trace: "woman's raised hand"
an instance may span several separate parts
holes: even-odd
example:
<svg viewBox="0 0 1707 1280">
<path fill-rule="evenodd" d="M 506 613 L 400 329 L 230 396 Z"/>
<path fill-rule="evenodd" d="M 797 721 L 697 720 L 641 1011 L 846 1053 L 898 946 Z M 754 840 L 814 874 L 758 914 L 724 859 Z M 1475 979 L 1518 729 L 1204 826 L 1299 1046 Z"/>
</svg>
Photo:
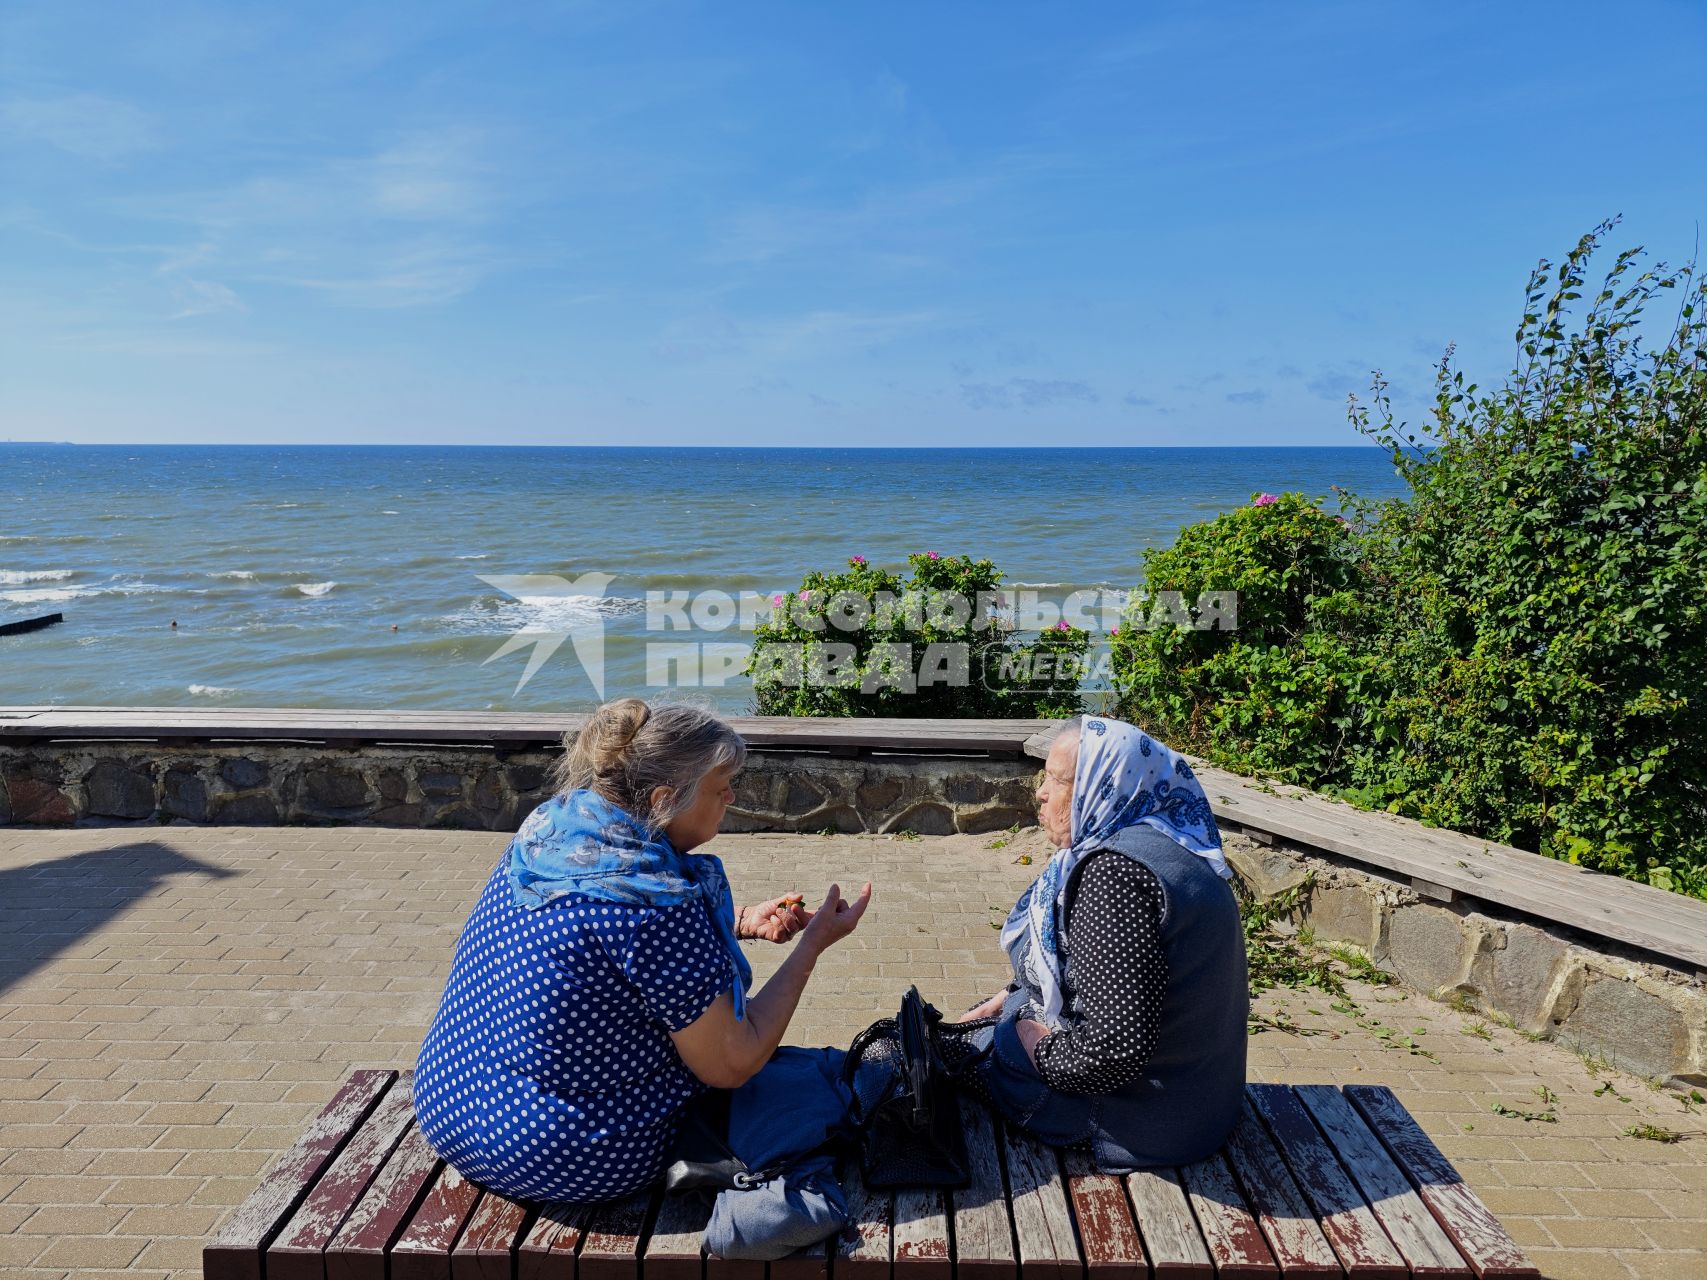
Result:
<svg viewBox="0 0 1707 1280">
<path fill-rule="evenodd" d="M 815 911 L 807 913 L 808 921 L 802 936 L 804 942 L 816 947 L 820 953 L 845 938 L 855 930 L 870 901 L 873 886 L 868 881 L 860 893 L 851 903 L 842 898 L 839 885 L 831 884 L 825 902 Z"/>
<path fill-rule="evenodd" d="M 739 908 L 737 914 L 737 936 L 779 943 L 787 942 L 805 928 L 812 915 L 803 908 L 803 896 L 798 893 L 790 893 L 766 902 Z"/>
</svg>

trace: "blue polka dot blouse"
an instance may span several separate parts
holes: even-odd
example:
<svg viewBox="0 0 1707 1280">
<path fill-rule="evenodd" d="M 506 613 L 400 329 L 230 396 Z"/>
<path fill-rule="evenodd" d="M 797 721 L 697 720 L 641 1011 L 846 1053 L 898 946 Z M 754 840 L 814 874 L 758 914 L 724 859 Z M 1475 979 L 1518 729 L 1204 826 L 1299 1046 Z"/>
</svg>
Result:
<svg viewBox="0 0 1707 1280">
<path fill-rule="evenodd" d="M 735 980 L 733 964 L 700 901 L 662 909 L 595 902 L 571 894 L 535 910 L 515 905 L 501 860 L 461 934 L 443 1000 L 418 1057 L 413 1092 L 421 1131 L 448 1162 L 466 1177 L 512 1197 L 591 1203 L 634 1192 L 659 1176 L 683 1106 L 705 1088 L 680 1060 L 669 1034 L 695 1021 Z"/>
</svg>

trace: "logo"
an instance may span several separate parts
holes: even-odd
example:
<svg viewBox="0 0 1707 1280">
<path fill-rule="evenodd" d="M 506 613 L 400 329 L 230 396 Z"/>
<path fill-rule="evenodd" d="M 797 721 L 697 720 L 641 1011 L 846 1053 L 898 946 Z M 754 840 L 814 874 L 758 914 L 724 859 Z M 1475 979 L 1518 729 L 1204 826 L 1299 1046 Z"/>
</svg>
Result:
<svg viewBox="0 0 1707 1280">
<path fill-rule="evenodd" d="M 604 699 L 604 621 L 601 613 L 583 625 L 566 631 L 523 628 L 511 634 L 498 649 L 483 662 L 483 666 L 530 646 L 532 650 L 514 691 L 517 695 L 568 639 L 600 700 Z M 616 575 L 589 571 L 572 580 L 556 575 L 475 575 L 497 590 L 521 602 L 531 603 L 543 600 L 600 601 Z"/>
</svg>

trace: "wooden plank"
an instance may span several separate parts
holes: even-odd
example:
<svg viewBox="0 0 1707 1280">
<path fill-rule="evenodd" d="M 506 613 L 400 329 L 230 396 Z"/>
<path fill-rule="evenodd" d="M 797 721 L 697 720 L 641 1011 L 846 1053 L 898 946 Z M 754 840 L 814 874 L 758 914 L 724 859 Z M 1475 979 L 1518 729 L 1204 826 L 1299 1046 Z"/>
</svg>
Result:
<svg viewBox="0 0 1707 1280">
<path fill-rule="evenodd" d="M 274 1240 L 267 1247 L 264 1257 L 265 1280 L 324 1280 L 323 1251 L 355 1207 L 414 1120 L 408 1077 L 400 1077 L 333 1161 Z"/>
<path fill-rule="evenodd" d="M 1388 1087 L 1354 1085 L 1343 1090 L 1417 1188 L 1419 1195 L 1480 1280 L 1518 1280 L 1540 1274 L 1491 1211 L 1484 1205 Z"/>
<path fill-rule="evenodd" d="M 1463 834 L 1426 827 L 1411 820 L 1353 809 L 1307 791 L 1267 795 L 1243 778 L 1193 762 L 1216 816 L 1271 832 L 1302 845 L 1322 849 L 1410 880 L 1415 877 L 1470 898 L 1494 902 L 1536 918 L 1559 923 L 1698 967 L 1707 967 L 1707 907 L 1697 900 Z"/>
<path fill-rule="evenodd" d="M 944 1197 L 938 1190 L 902 1189 L 894 1193 L 892 1232 L 893 1252 L 893 1280 L 950 1280 L 952 1269 L 948 1222 Z"/>
<path fill-rule="evenodd" d="M 360 1202 L 327 1247 L 326 1280 L 387 1280 L 387 1250 L 402 1230 L 442 1164 L 440 1157 L 413 1123 Z"/>
<path fill-rule="evenodd" d="M 532 1206 L 487 1190 L 480 1200 L 451 1253 L 451 1280 L 513 1280 L 518 1246 L 527 1235 L 534 1213 Z"/>
<path fill-rule="evenodd" d="M 958 1100 L 966 1140 L 972 1180 L 968 1188 L 951 1192 L 957 1280 L 1011 1280 L 1015 1269 L 1015 1255 L 996 1126 L 988 1109 L 982 1103 L 963 1095 Z"/>
<path fill-rule="evenodd" d="M 1336 1255 L 1282 1157 L 1247 1099 L 1225 1151 L 1256 1219 L 1284 1275 L 1323 1274 L 1337 1276 L 1344 1274 Z"/>
<path fill-rule="evenodd" d="M 395 1071 L 359 1070 L 351 1074 L 294 1145 L 269 1165 L 256 1188 L 203 1250 L 203 1274 L 206 1280 L 261 1280 L 261 1253 L 276 1233 L 296 1211 L 324 1170 L 330 1165 L 398 1077 Z"/>
<path fill-rule="evenodd" d="M 1292 1089 L 1319 1126 L 1415 1276 L 1471 1277 L 1471 1272 L 1386 1149 L 1336 1086 L 1304 1085 Z"/>
<path fill-rule="evenodd" d="M 634 1280 L 638 1274 L 643 1232 L 652 1199 L 651 1191 L 641 1191 L 627 1197 L 599 1205 L 580 1248 L 577 1271 L 579 1280 Z"/>
<path fill-rule="evenodd" d="M 769 1264 L 769 1280 L 828 1280 L 830 1264 L 827 1242 L 820 1242 L 814 1245 L 798 1250 Z"/>
<path fill-rule="evenodd" d="M 446 1164 L 442 1166 L 424 1198 L 391 1250 L 391 1280 L 451 1280 L 451 1251 L 483 1192 L 477 1185 L 466 1180 L 458 1171 Z"/>
<path fill-rule="evenodd" d="M 1255 1112 L 1262 1118 L 1347 1275 L 1362 1280 L 1407 1280 L 1411 1272 L 1364 1197 L 1291 1089 L 1281 1085 L 1249 1085 L 1245 1094 Z"/>
<path fill-rule="evenodd" d="M 1218 1275 L 1223 1280 L 1273 1280 L 1279 1276 L 1278 1266 L 1223 1156 L 1217 1154 L 1181 1168 L 1180 1174 Z"/>
<path fill-rule="evenodd" d="M 1080 1259 L 1067 1200 L 1065 1183 L 1054 1151 L 1010 1124 L 1004 1128 L 1005 1152 L 1013 1223 L 1022 1280 L 1075 1280 L 1080 1271 Z"/>
<path fill-rule="evenodd" d="M 1133 1207 L 1136 1224 L 1152 1264 L 1155 1280 L 1191 1280 L 1211 1275 L 1213 1270 L 1208 1250 L 1177 1172 L 1171 1169 L 1140 1170 L 1125 1177 L 1125 1183 Z"/>
<path fill-rule="evenodd" d="M 538 1213 L 517 1245 L 515 1253 L 515 1280 L 573 1280 L 576 1268 L 576 1253 L 585 1236 L 588 1224 L 593 1215 L 593 1207 L 559 1203 L 547 1203 L 540 1206 Z"/>
<path fill-rule="evenodd" d="M 841 1181 L 849 1204 L 850 1226 L 834 1244 L 833 1271 L 838 1280 L 891 1280 L 891 1242 L 893 1218 L 893 1196 L 887 1191 L 873 1190 L 865 1186 L 856 1159 L 849 1159 L 843 1164 Z"/>
<path fill-rule="evenodd" d="M 705 1257 L 705 1280 L 766 1280 L 766 1263 L 758 1260 L 726 1259 L 707 1253 Z"/>
<path fill-rule="evenodd" d="M 704 1265 L 702 1254 L 703 1232 L 710 1215 L 712 1199 L 709 1193 L 691 1192 L 662 1198 L 656 1219 L 646 1242 L 642 1262 L 642 1273 L 646 1280 L 702 1280 Z"/>
<path fill-rule="evenodd" d="M 0 708 L 0 717 L 31 716 L 31 736 L 91 738 L 179 737 L 254 739 L 258 738 L 455 741 L 490 743 L 510 741 L 557 741 L 586 722 L 584 716 L 420 710 L 407 711 L 300 708 L 59 708 Z M 1020 755 L 1028 738 L 1054 722 L 1040 720 L 884 718 L 735 717 L 728 722 L 755 748 L 955 751 Z M 0 718 L 0 736 L 22 731 L 27 726 Z"/>
<path fill-rule="evenodd" d="M 1145 1280 L 1151 1274 L 1124 1185 L 1118 1177 L 1098 1172 L 1089 1154 L 1081 1150 L 1062 1151 L 1062 1163 L 1089 1280 Z"/>
</svg>

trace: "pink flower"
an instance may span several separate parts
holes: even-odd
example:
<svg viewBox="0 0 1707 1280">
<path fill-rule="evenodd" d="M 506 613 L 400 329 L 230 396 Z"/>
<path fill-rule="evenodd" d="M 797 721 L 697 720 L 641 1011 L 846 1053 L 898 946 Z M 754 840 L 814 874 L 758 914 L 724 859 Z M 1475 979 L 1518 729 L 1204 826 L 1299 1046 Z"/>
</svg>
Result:
<svg viewBox="0 0 1707 1280">
<path fill-rule="evenodd" d="M 1262 507 L 1274 504 L 1278 502 L 1277 496 L 1269 493 L 1263 493 L 1258 495 L 1254 502 L 1255 506 Z"/>
<path fill-rule="evenodd" d="M 808 590 L 803 590 L 798 593 L 799 600 L 805 601 L 809 601 L 811 597 L 811 592 Z"/>
<path fill-rule="evenodd" d="M 938 552 L 934 551 L 930 551 L 926 553 L 927 558 L 934 561 L 941 558 Z"/>
<path fill-rule="evenodd" d="M 1071 629 L 1069 623 L 1064 619 L 1056 622 L 1054 629 L 1057 631 L 1067 631 Z"/>
<path fill-rule="evenodd" d="M 866 558 L 860 555 L 855 555 L 850 558 L 850 563 L 860 566 L 864 566 L 867 562 Z"/>
<path fill-rule="evenodd" d="M 780 607 L 784 604 L 785 596 L 779 593 L 772 596 L 772 604 L 776 607 Z"/>
<path fill-rule="evenodd" d="M 1110 629 L 1109 634 L 1111 637 L 1120 635 L 1120 626 L 1116 626 Z"/>
</svg>

